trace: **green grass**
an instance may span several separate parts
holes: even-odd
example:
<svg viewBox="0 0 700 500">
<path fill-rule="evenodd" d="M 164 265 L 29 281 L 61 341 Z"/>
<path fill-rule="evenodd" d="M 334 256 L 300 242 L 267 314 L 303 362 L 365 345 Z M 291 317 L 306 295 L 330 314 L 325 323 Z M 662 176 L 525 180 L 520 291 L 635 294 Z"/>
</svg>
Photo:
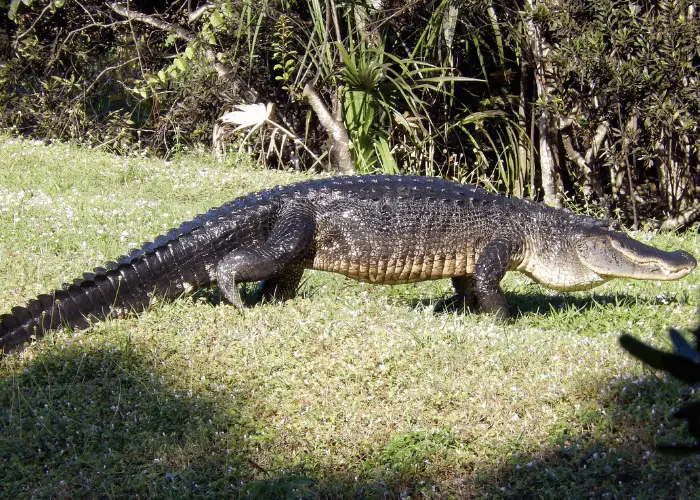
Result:
<svg viewBox="0 0 700 500">
<path fill-rule="evenodd" d="M 657 346 L 670 348 L 666 330 L 672 326 L 687 329 L 696 326 L 700 272 L 675 283 L 616 281 L 589 293 L 555 294 L 515 274 L 504 281 L 510 302 L 522 312 L 514 322 L 500 325 L 487 316 L 432 313 L 432 304 L 450 292 L 448 281 L 389 287 L 362 285 L 335 275 L 309 272 L 298 297 L 282 305 L 264 304 L 241 313 L 198 296 L 158 304 L 139 316 L 104 322 L 80 332 L 57 331 L 30 349 L 0 360 L 0 491 L 6 497 L 279 497 L 283 498 L 558 497 L 680 498 L 695 495 L 700 483 L 700 459 L 661 456 L 652 451 L 655 443 L 688 439 L 684 427 L 668 415 L 695 393 L 646 369 L 619 349 L 616 338 L 625 331 Z M 306 178 L 299 174 L 256 170 L 244 160 L 216 163 L 205 157 L 188 156 L 172 163 L 130 157 L 120 158 L 63 145 L 49 146 L 4 138 L 0 145 L 0 302 L 3 312 L 67 281 L 212 206 L 259 188 Z M 698 236 L 638 235 L 661 248 L 683 248 L 699 256 Z"/>
</svg>

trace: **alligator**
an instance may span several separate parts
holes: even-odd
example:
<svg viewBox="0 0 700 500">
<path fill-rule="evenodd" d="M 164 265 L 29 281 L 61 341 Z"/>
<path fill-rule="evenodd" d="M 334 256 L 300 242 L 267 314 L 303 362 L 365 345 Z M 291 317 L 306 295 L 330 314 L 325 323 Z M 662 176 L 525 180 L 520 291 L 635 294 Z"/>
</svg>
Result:
<svg viewBox="0 0 700 500">
<path fill-rule="evenodd" d="M 351 176 L 308 181 L 266 190 L 236 199 L 185 222 L 181 226 L 49 294 L 44 294 L 0 317 L 0 353 L 18 349 L 52 329 L 64 326 L 75 329 L 87 328 L 94 321 L 146 309 L 154 298 L 175 298 L 187 291 L 217 283 L 222 297 L 235 306 L 244 307 L 238 284 L 258 281 L 261 298 L 280 302 L 294 296 L 305 268 L 339 273 L 359 281 L 378 284 L 398 284 L 451 277 L 456 295 L 437 304 L 444 308 L 457 304 L 508 318 L 508 305 L 499 283 L 507 271 L 520 271 L 542 285 L 559 291 L 586 290 L 616 278 L 675 280 L 693 271 L 697 261 L 686 251 L 665 252 L 639 242 L 621 232 L 610 229 L 607 222 L 544 206 L 534 201 L 509 198 L 476 187 L 436 178 L 409 176 Z"/>
</svg>

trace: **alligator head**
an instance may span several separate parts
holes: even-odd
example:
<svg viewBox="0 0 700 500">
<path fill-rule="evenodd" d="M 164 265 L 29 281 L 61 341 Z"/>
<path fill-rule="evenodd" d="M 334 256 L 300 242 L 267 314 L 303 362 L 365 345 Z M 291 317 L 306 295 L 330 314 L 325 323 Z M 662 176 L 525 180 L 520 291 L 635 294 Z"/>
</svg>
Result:
<svg viewBox="0 0 700 500">
<path fill-rule="evenodd" d="M 696 259 L 690 254 L 682 250 L 667 252 L 639 242 L 620 232 L 594 228 L 587 228 L 582 230 L 572 232 L 568 241 L 559 244 L 551 243 L 540 255 L 530 252 L 526 261 L 518 269 L 524 272 L 536 281 L 551 288 L 562 291 L 583 290 L 592 288 L 615 278 L 658 280 L 677 280 L 689 274 L 697 265 Z"/>
</svg>

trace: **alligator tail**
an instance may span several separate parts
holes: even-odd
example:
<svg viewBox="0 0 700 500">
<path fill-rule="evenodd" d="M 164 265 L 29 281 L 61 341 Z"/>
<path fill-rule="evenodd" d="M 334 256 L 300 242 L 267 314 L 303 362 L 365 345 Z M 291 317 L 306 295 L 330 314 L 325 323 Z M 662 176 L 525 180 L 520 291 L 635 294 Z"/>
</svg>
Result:
<svg viewBox="0 0 700 500">
<path fill-rule="evenodd" d="M 159 244 L 147 243 L 141 249 L 133 250 L 130 256 L 123 256 L 116 262 L 108 262 L 104 268 L 96 268 L 93 273 L 86 273 L 82 279 L 78 279 L 49 294 L 40 295 L 23 306 L 14 307 L 11 312 L 0 316 L 0 354 L 23 348 L 25 344 L 41 337 L 48 331 L 62 326 L 77 329 L 88 328 L 93 321 L 106 319 L 110 316 L 142 311 L 148 306 L 153 296 L 173 297 L 182 294 L 190 284 L 198 285 L 209 280 L 203 266 L 194 264 L 196 255 L 190 238 L 179 236 Z"/>
</svg>

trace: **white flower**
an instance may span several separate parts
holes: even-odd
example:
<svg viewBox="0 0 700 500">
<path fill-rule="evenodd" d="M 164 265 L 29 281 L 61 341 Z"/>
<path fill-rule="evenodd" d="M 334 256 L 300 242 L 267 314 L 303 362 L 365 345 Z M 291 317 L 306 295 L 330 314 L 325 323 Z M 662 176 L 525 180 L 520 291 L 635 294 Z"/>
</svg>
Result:
<svg viewBox="0 0 700 500">
<path fill-rule="evenodd" d="M 265 103 L 258 103 L 254 104 L 246 104 L 234 106 L 237 110 L 226 113 L 218 119 L 222 122 L 237 125 L 236 130 L 252 127 L 251 132 L 255 130 L 264 124 L 270 118 L 273 111 L 273 103 L 263 104 Z"/>
</svg>

